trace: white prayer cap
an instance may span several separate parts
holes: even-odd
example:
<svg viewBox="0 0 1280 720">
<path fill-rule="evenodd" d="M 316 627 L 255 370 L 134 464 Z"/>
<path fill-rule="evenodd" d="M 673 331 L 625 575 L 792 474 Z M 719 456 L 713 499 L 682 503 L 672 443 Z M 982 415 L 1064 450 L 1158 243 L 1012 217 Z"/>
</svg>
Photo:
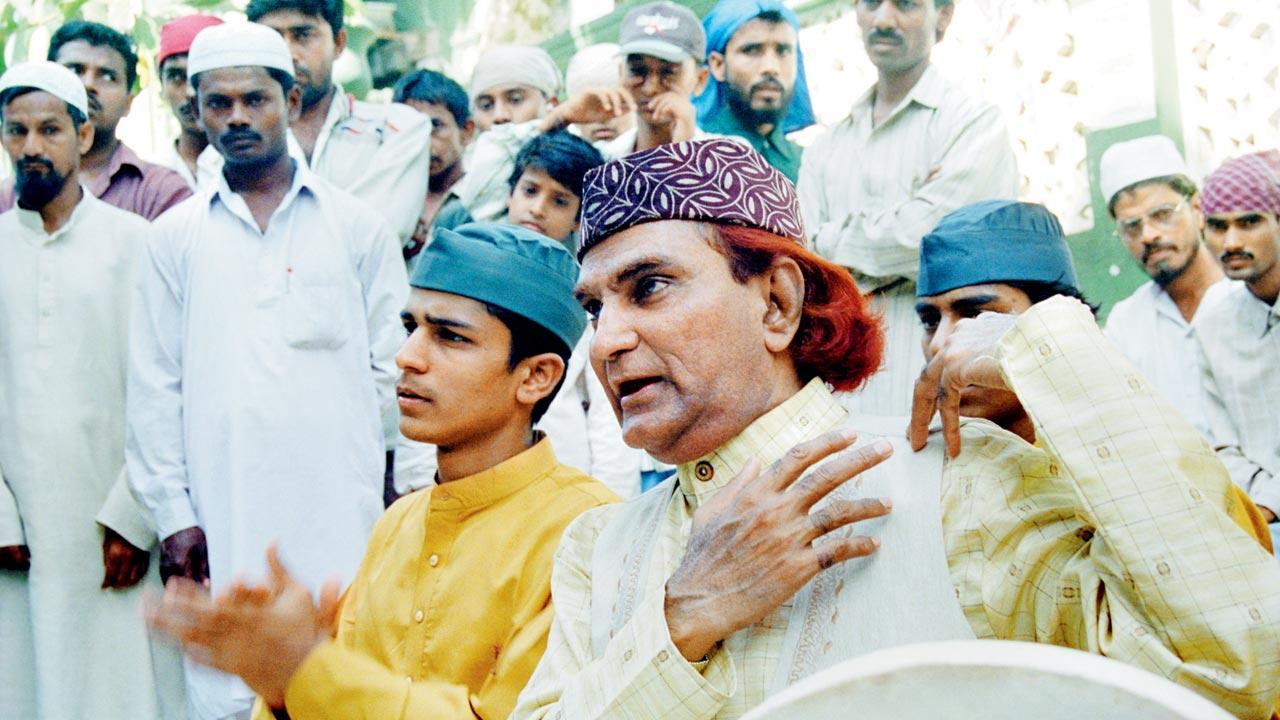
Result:
<svg viewBox="0 0 1280 720">
<path fill-rule="evenodd" d="M 468 89 L 469 97 L 472 101 L 483 92 L 498 85 L 519 84 L 530 86 L 542 92 L 547 99 L 558 97 L 561 82 L 559 70 L 548 53 L 541 48 L 533 46 L 506 45 L 493 48 L 482 55 L 474 68 Z"/>
<path fill-rule="evenodd" d="M 294 67 L 290 51 L 283 38 L 278 32 L 264 25 L 248 22 L 230 22 L 200 30 L 192 42 L 187 58 L 187 73 L 190 78 L 201 72 L 220 68 L 255 66 L 281 70 L 293 78 Z"/>
<path fill-rule="evenodd" d="M 600 43 L 581 48 L 569 61 L 565 76 L 566 91 L 569 97 L 574 97 L 591 88 L 612 88 L 620 85 L 620 46 L 615 43 Z"/>
<path fill-rule="evenodd" d="M 1181 175 L 1190 178 L 1189 168 L 1171 139 L 1162 135 L 1153 135 L 1111 145 L 1102 155 L 1100 163 L 1100 188 L 1104 199 L 1109 205 L 1119 191 L 1136 184 L 1150 179 Z"/>
<path fill-rule="evenodd" d="M 88 114 L 87 94 L 83 85 L 77 76 L 70 70 L 56 62 L 48 61 L 30 61 L 11 66 L 0 78 L 0 93 L 10 89 L 28 87 L 47 92 L 77 109 L 87 118 Z"/>
</svg>

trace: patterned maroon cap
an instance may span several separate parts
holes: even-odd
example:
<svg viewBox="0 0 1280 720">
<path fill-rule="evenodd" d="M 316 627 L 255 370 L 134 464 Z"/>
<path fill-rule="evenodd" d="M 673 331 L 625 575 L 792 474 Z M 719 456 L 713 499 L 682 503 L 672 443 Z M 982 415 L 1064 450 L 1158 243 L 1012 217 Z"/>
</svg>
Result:
<svg viewBox="0 0 1280 720">
<path fill-rule="evenodd" d="M 1269 159 L 1262 153 L 1256 153 L 1229 160 L 1206 178 L 1202 192 L 1203 213 L 1207 216 L 1223 213 L 1246 212 L 1260 212 L 1280 214 L 1280 180 Z"/>
<path fill-rule="evenodd" d="M 744 142 L 719 138 L 668 144 L 611 161 L 588 172 L 584 184 L 578 255 L 580 261 L 589 249 L 615 233 L 642 223 L 663 220 L 686 220 L 757 228 L 805 244 L 804 228 L 796 192 L 791 182 Z"/>
</svg>

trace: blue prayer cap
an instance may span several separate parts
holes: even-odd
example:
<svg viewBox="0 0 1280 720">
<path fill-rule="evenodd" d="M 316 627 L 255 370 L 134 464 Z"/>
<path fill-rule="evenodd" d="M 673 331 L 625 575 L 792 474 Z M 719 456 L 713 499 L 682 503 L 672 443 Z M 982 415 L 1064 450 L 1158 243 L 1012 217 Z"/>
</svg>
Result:
<svg viewBox="0 0 1280 720">
<path fill-rule="evenodd" d="M 797 36 L 796 56 L 797 68 L 795 86 L 788 110 L 781 124 L 784 134 L 808 127 L 815 123 L 805 71 L 803 54 L 799 47 L 798 37 L 800 26 L 797 15 L 780 0 L 722 0 L 703 18 L 703 25 L 707 38 L 707 51 L 724 53 L 730 39 L 741 26 L 765 12 L 776 12 L 795 29 Z M 705 90 L 693 100 L 699 125 L 707 125 L 725 106 L 723 83 L 710 76 Z"/>
<path fill-rule="evenodd" d="M 1036 282 L 1054 286 L 1060 291 L 1079 291 L 1071 254 L 1062 229 L 1056 217 L 1042 205 L 1008 200 L 988 200 L 965 206 L 946 215 L 934 230 L 922 239 L 917 294 L 921 297 L 935 296 L 961 287 L 990 283 Z"/>
<path fill-rule="evenodd" d="M 494 223 L 469 223 L 452 230 L 437 228 L 432 240 L 421 252 L 410 282 L 413 287 L 459 295 L 502 308 L 534 322 L 563 340 L 570 350 L 576 345 L 586 326 L 586 314 L 571 294 L 578 278 L 579 266 L 562 244 L 540 234 L 518 226 Z"/>
</svg>

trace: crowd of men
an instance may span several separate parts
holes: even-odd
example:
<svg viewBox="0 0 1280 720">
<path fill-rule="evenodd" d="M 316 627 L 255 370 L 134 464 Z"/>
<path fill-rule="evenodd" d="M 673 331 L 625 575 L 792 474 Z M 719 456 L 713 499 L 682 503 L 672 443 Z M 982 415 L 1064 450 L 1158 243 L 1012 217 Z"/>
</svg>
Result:
<svg viewBox="0 0 1280 720">
<path fill-rule="evenodd" d="M 0 136 L 15 171 L 0 196 L 0 707 L 13 720 L 321 718 L 738 718 L 786 685 L 853 656 L 904 643 L 981 637 L 1056 644 L 1118 659 L 1195 690 L 1241 718 L 1270 718 L 1280 706 L 1280 567 L 1273 557 L 1280 506 L 1280 299 L 1280 152 L 1233 157 L 1198 184 L 1169 137 L 1116 142 L 1102 156 L 1099 184 L 1121 242 L 1152 280 L 1114 307 L 1104 329 L 1082 293 L 1062 226 L 1044 206 L 1016 200 L 1020 176 L 997 108 L 963 90 L 929 59 L 957 10 L 951 0 L 858 0 L 852 5 L 878 81 L 806 149 L 787 136 L 814 124 L 795 14 L 780 0 L 721 0 L 704 19 L 669 1 L 638 5 L 624 16 L 616 43 L 582 48 L 563 74 L 540 47 L 504 45 L 482 55 L 465 86 L 438 71 L 414 70 L 396 83 L 392 104 L 357 101 L 333 81 L 334 60 L 347 43 L 342 0 L 250 0 L 246 22 L 193 14 L 165 23 L 154 67 L 180 130 L 159 164 L 144 161 L 115 134 L 137 91 L 138 55 L 126 34 L 95 22 L 71 21 L 53 33 L 47 60 L 12 65 L 0 79 Z"/>
</svg>

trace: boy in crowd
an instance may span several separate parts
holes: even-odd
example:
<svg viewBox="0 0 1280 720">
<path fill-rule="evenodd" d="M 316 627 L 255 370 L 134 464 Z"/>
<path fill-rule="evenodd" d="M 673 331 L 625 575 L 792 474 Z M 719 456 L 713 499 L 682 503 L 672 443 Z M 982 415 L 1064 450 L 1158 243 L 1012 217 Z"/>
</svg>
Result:
<svg viewBox="0 0 1280 720">
<path fill-rule="evenodd" d="M 454 230 L 441 230 L 423 251 L 410 284 L 414 287 L 403 317 L 409 337 L 399 352 L 401 429 L 407 437 L 439 447 L 438 486 L 397 502 L 378 522 L 354 582 L 339 602 L 336 583 L 323 588 L 317 604 L 305 586 L 282 569 L 274 550 L 267 551 L 271 574 L 263 587 L 236 585 L 213 600 L 191 581 L 171 584 L 161 604 L 149 610 L 152 624 L 178 639 L 194 657 L 242 677 L 260 696 L 257 718 L 386 717 L 506 718 L 543 651 L 551 621 L 550 576 L 553 555 L 563 529 L 577 514 L 615 499 L 605 487 L 558 461 L 546 436 L 533 428 L 561 388 L 570 351 L 583 332 L 587 319 L 570 294 L 579 268 L 560 243 L 520 227 L 471 223 Z"/>
</svg>

